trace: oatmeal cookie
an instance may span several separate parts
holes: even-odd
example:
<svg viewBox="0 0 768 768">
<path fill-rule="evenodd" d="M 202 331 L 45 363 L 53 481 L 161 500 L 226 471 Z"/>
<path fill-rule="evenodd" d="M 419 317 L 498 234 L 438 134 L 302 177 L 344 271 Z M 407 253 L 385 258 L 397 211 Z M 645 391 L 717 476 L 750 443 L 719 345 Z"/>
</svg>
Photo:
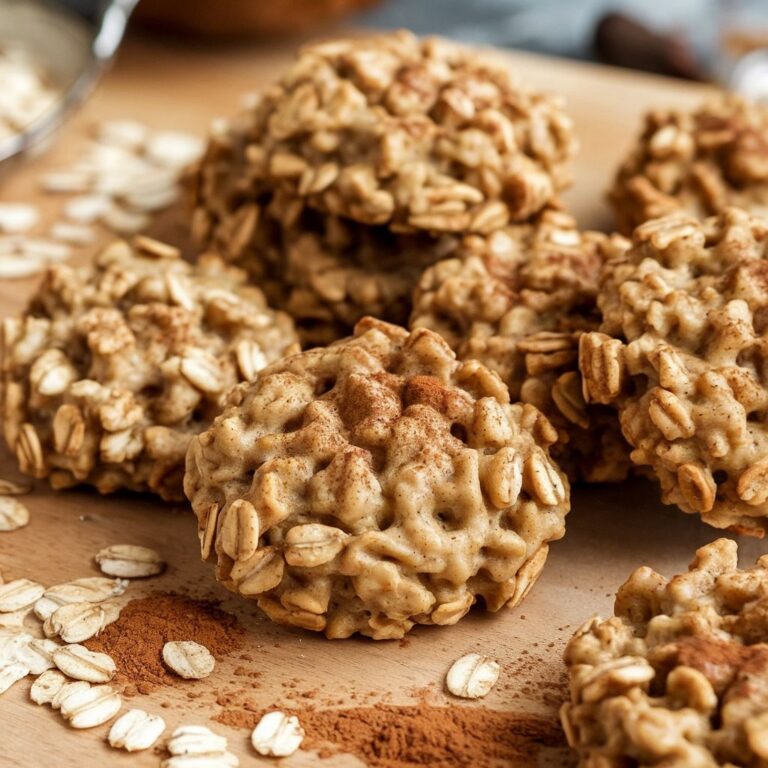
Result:
<svg viewBox="0 0 768 768">
<path fill-rule="evenodd" d="M 623 768 L 627 766 L 662 766 L 666 768 L 707 768 L 768 765 L 768 556 L 761 557 L 752 569 L 738 570 L 736 542 L 722 538 L 698 550 L 688 572 L 668 580 L 648 567 L 639 567 L 617 593 L 614 617 L 604 621 L 596 617 L 584 624 L 570 641 L 564 654 L 570 677 L 570 701 L 561 708 L 561 720 L 570 746 L 578 751 L 584 768 Z"/>
<path fill-rule="evenodd" d="M 229 231 L 220 232 L 211 242 L 214 248 L 228 252 L 232 261 L 248 271 L 265 291 L 271 303 L 284 309 L 292 316 L 304 347 L 324 345 L 349 335 L 357 321 L 367 314 L 398 324 L 406 324 L 411 307 L 411 295 L 425 267 L 450 254 L 459 238 L 449 234 L 433 237 L 422 233 L 401 235 L 381 226 L 373 227 L 315 211 L 301 201 L 281 193 L 262 195 L 259 206 L 259 216 L 247 241 L 235 240 Z"/>
<path fill-rule="evenodd" d="M 637 144 L 619 169 L 609 197 L 615 209 L 619 229 L 628 234 L 638 225 L 645 221 L 675 212 L 685 212 L 700 218 L 721 212 L 725 207 L 735 205 L 762 215 L 768 211 L 768 107 L 749 102 L 732 93 L 706 102 L 694 111 L 656 110 L 646 115 L 644 128 Z"/>
<path fill-rule="evenodd" d="M 368 317 L 357 324 L 354 337 L 280 361 L 263 370 L 253 383 L 235 388 L 222 415 L 190 444 L 184 488 L 198 518 L 203 559 L 216 560 L 216 577 L 230 589 L 254 600 L 273 620 L 343 638 L 357 632 L 377 639 L 400 638 L 415 624 L 454 624 L 479 597 L 491 612 L 522 601 L 544 565 L 550 541 L 561 538 L 569 505 L 568 483 L 546 450 L 557 435 L 545 417 L 532 405 L 510 404 L 507 388 L 496 375 L 475 361 L 459 363 L 440 336 L 422 328 L 413 332 Z"/>
<path fill-rule="evenodd" d="M 399 232 L 489 232 L 513 220 L 525 220 L 549 203 L 570 181 L 570 162 L 575 150 L 571 122 L 556 99 L 518 87 L 505 69 L 445 40 L 421 39 L 402 31 L 393 34 L 309 44 L 277 84 L 265 91 L 245 113 L 213 135 L 198 178 L 197 229 L 215 234 L 246 228 L 257 196 L 265 190 L 283 190 L 321 211 L 369 225 L 382 225 Z"/>
<path fill-rule="evenodd" d="M 25 474 L 48 478 L 55 489 L 86 483 L 105 494 L 122 488 L 153 491 L 167 499 L 181 499 L 185 450 L 192 435 L 207 427 L 218 414 L 226 391 L 243 380 L 251 380 L 261 368 L 287 353 L 298 351 L 297 338 L 289 316 L 269 309 L 259 288 L 245 286 L 245 274 L 209 255 L 193 267 L 179 258 L 176 249 L 140 236 L 132 249 L 125 241 L 108 245 L 91 266 L 75 269 L 61 265 L 51 267 L 24 315 L 3 321 L 1 369 L 4 436 Z"/>
<path fill-rule="evenodd" d="M 425 271 L 415 292 L 411 328 L 427 327 L 442 334 L 461 360 L 476 359 L 498 373 L 510 389 L 512 399 L 531 403 L 544 412 L 557 429 L 559 438 L 551 452 L 573 480 L 614 481 L 625 478 L 629 465 L 628 448 L 621 436 L 615 413 L 601 406 L 587 408 L 582 396 L 578 365 L 578 339 L 583 331 L 597 329 L 599 321 L 596 299 L 599 271 L 605 259 L 629 245 L 623 238 L 579 231 L 572 217 L 553 208 L 542 213 L 533 223 L 509 227 L 487 236 L 467 236 L 452 257 L 441 261 Z"/>
<path fill-rule="evenodd" d="M 581 336 L 580 361 L 586 401 L 617 406 L 624 435 L 633 448 L 631 458 L 637 465 L 650 467 L 661 485 L 664 503 L 675 504 L 716 527 L 763 536 L 768 525 L 768 265 L 768 221 L 736 209 L 728 209 L 722 214 L 702 222 L 677 214 L 648 222 L 635 230 L 633 247 L 622 257 L 607 264 L 598 301 L 604 317 L 599 331 Z"/>
</svg>

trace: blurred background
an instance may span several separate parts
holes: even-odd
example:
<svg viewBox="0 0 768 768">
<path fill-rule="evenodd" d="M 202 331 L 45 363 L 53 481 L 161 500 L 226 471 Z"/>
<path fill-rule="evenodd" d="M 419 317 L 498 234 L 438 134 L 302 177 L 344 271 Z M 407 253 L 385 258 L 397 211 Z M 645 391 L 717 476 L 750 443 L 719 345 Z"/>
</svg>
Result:
<svg viewBox="0 0 768 768">
<path fill-rule="evenodd" d="M 691 79 L 721 79 L 728 76 L 737 58 L 768 44 L 768 4 L 762 0 L 670 0 L 666 2 L 642 0 L 288 0 L 264 3 L 259 0 L 220 0 L 214 3 L 204 0 L 142 0 L 136 12 L 140 22 L 167 30 L 181 30 L 226 37 L 289 35 L 321 30 L 323 24 L 343 18 L 349 25 L 370 28 L 408 28 L 419 34 L 438 34 L 473 43 L 528 50 L 557 56 L 593 60 Z"/>
<path fill-rule="evenodd" d="M 0 160 L 18 153 L 57 126 L 70 111 L 85 98 L 121 44 L 126 27 L 133 36 L 150 31 L 170 44 L 263 47 L 336 32 L 341 28 L 364 29 L 408 28 L 420 34 L 439 34 L 467 42 L 599 62 L 691 80 L 732 85 L 753 98 L 768 97 L 768 5 L 762 0 L 670 0 L 666 2 L 639 0 L 271 0 L 0 0 Z M 55 89 L 32 93 L 30 72 L 18 75 L 26 52 L 34 51 L 39 71 L 46 73 Z M 36 131 L 19 135 L 19 129 L 37 122 Z"/>
</svg>

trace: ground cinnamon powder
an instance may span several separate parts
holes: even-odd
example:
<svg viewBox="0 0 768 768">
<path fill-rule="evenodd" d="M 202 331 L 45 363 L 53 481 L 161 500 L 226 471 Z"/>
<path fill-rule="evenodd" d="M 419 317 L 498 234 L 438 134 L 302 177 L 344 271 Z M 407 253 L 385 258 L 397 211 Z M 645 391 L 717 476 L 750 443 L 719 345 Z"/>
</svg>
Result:
<svg viewBox="0 0 768 768">
<path fill-rule="evenodd" d="M 442 707 L 419 704 L 410 706 L 383 705 L 345 709 L 327 709 L 283 710 L 298 716 L 307 735 L 301 748 L 319 750 L 321 757 L 330 757 L 336 750 L 356 755 L 371 768 L 412 768 L 416 766 L 429 766 L 433 768 L 521 768 L 536 765 L 541 747 L 565 747 L 565 740 L 555 720 L 519 713 L 502 712 L 484 708 L 460 706 Z M 239 709 L 224 711 L 215 718 L 219 722 L 236 727 L 253 728 L 263 713 Z"/>
<path fill-rule="evenodd" d="M 172 593 L 159 593 L 131 601 L 123 608 L 117 621 L 107 626 L 99 636 L 88 640 L 85 644 L 89 649 L 110 655 L 117 666 L 116 682 L 124 684 L 124 694 L 147 693 L 162 685 L 180 684 L 180 678 L 167 670 L 162 661 L 162 648 L 166 642 L 174 640 L 193 640 L 207 647 L 216 659 L 235 651 L 242 645 L 244 634 L 235 617 L 217 608 L 216 603 L 196 600 L 186 596 Z"/>
</svg>

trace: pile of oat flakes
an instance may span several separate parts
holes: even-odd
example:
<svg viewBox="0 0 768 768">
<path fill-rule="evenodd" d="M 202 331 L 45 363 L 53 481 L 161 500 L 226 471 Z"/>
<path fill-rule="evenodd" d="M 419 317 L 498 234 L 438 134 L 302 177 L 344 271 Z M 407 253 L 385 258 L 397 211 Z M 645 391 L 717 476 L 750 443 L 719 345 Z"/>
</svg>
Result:
<svg viewBox="0 0 768 768">
<path fill-rule="evenodd" d="M 37 213 L 25 204 L 0 204 L 0 275 L 22 276 L 69 257 L 69 246 L 93 243 L 95 221 L 133 240 L 107 245 L 87 267 L 49 266 L 25 314 L 4 320 L 2 331 L 3 430 L 22 471 L 59 489 L 87 483 L 105 494 L 126 488 L 189 501 L 197 519 L 201 556 L 213 564 L 215 579 L 279 623 L 340 638 L 400 639 L 416 625 L 454 625 L 477 603 L 494 612 L 522 603 L 546 564 L 550 544 L 564 535 L 572 482 L 616 482 L 640 470 L 659 483 L 664 501 L 732 533 L 762 536 L 768 528 L 767 368 L 768 220 L 763 219 L 768 110 L 727 96 L 691 114 L 653 113 L 610 193 L 623 235 L 581 231 L 560 200 L 577 147 L 569 117 L 558 99 L 527 89 L 496 64 L 459 46 L 402 33 L 308 45 L 278 82 L 249 100 L 236 118 L 216 121 L 207 145 L 180 133 L 154 133 L 132 120 L 104 124 L 81 160 L 42 179 L 48 192 L 72 194 L 46 241 L 30 237 Z M 689 572 L 669 579 L 641 566 L 618 591 L 613 619 L 589 619 L 565 649 L 571 697 L 560 709 L 564 733 L 584 766 L 753 766 L 768 760 L 767 565 L 739 570 L 734 541 L 722 538 L 698 550 Z M 76 729 L 112 722 L 122 708 L 113 657 L 83 645 L 117 620 L 129 579 L 157 576 L 166 565 L 153 549 L 117 544 L 94 555 L 102 574 L 47 588 L 22 578 L 0 585 L 0 690 L 32 673 L 32 701 L 51 705 Z M 186 725 L 171 734 L 164 766 L 237 766 L 226 739 L 203 726 Z M 141 234 L 154 212 L 175 203 L 183 176 L 192 194 L 190 228 L 202 253 L 190 265 L 176 248 Z M 253 751 L 280 758 L 298 751 L 306 734 L 296 714 L 273 709 L 250 724 Z M 444 685 L 455 698 L 482 699 L 498 681 L 503 666 L 491 656 L 473 652 L 454 661 Z M 109 745 L 131 751 L 152 748 L 166 729 L 161 716 L 132 708 L 111 723 Z M 205 679 L 217 664 L 212 650 L 191 637 L 164 643 L 163 668 L 182 679 Z M 14 531 L 30 521 L 20 486 L 4 481 L 0 490 L 0 531 Z"/>
</svg>

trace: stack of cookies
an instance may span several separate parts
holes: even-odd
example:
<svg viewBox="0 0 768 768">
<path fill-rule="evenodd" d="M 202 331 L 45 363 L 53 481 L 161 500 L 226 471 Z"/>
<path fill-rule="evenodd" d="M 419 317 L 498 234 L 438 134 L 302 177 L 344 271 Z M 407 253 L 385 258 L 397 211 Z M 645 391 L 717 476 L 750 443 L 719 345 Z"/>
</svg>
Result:
<svg viewBox="0 0 768 768">
<path fill-rule="evenodd" d="M 401 32 L 378 37 L 322 43 L 305 47 L 285 75 L 232 122 L 216 130 L 195 180 L 194 233 L 203 245 L 213 247 L 248 270 L 280 305 L 290 309 L 306 344 L 327 343 L 348 334 L 356 321 L 367 314 L 401 324 L 407 324 L 411 292 L 423 268 L 453 252 L 464 234 L 486 235 L 513 222 L 526 221 L 550 204 L 569 181 L 570 161 L 576 149 L 570 121 L 556 99 L 519 87 L 506 70 L 450 43 Z"/>
</svg>

